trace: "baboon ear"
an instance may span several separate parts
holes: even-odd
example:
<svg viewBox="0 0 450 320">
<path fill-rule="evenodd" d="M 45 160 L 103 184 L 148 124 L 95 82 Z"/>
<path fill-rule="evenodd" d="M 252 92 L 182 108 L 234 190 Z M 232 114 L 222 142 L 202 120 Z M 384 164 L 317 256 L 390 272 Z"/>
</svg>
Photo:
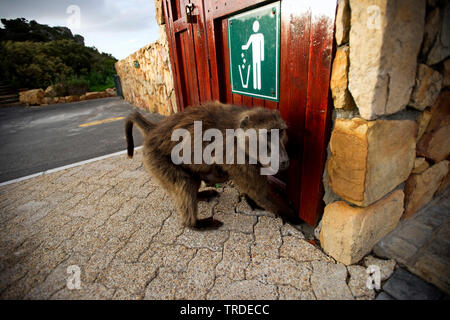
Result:
<svg viewBox="0 0 450 320">
<path fill-rule="evenodd" d="M 240 128 L 242 128 L 247 127 L 249 120 L 249 115 L 245 115 L 241 120 L 240 124 Z"/>
</svg>

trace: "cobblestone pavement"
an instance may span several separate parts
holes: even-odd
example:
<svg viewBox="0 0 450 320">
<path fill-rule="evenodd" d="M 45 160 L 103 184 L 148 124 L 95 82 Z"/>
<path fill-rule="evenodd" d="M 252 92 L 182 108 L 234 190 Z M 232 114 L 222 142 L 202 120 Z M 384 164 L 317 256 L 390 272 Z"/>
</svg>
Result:
<svg viewBox="0 0 450 320">
<path fill-rule="evenodd" d="M 361 265 L 347 267 L 335 261 L 305 239 L 303 233 L 268 212 L 252 210 L 231 185 L 222 186 L 218 199 L 200 203 L 200 217 L 213 215 L 225 224 L 217 231 L 199 232 L 181 227 L 169 197 L 142 168 L 140 150 L 132 161 L 124 155 L 114 157 L 5 186 L 0 188 L 0 299 L 355 299 L 374 299 L 375 292 L 366 288 L 366 268 Z M 68 266 L 79 266 L 81 273 L 81 289 L 67 289 Z M 384 280 L 392 273 L 396 262 L 379 260 L 368 256 L 364 263 L 381 263 Z"/>
<path fill-rule="evenodd" d="M 395 259 L 398 263 L 421 278 L 433 284 L 442 290 L 448 295 L 450 294 L 450 187 L 447 187 L 441 194 L 437 196 L 408 220 L 402 221 L 396 229 L 381 240 L 374 248 L 374 252 L 379 256 L 391 259 Z"/>
</svg>

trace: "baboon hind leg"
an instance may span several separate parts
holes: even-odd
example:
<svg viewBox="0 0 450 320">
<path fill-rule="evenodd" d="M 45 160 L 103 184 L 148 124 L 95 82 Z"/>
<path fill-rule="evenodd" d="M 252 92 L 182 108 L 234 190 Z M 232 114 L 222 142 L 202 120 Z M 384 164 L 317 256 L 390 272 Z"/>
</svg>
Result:
<svg viewBox="0 0 450 320">
<path fill-rule="evenodd" d="M 206 230 L 217 229 L 224 224 L 218 220 L 216 220 L 212 217 L 198 219 L 198 191 L 199 183 L 191 181 L 180 185 L 178 185 L 178 190 L 174 192 L 177 193 L 173 196 L 176 200 L 177 207 L 180 213 L 182 218 L 182 222 L 184 226 L 201 231 Z"/>
</svg>

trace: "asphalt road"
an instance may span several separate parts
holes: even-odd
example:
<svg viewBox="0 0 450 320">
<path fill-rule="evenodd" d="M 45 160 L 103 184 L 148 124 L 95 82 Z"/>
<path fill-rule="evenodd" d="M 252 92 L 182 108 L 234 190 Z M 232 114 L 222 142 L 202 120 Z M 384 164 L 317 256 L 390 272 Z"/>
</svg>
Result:
<svg viewBox="0 0 450 320">
<path fill-rule="evenodd" d="M 16 107 L 0 108 L 0 182 L 3 182 L 81 161 L 124 150 L 125 150 L 124 119 L 107 122 L 102 120 L 124 117 L 133 109 L 132 105 L 118 97 L 114 97 L 66 104 L 60 104 L 43 107 Z M 133 134 L 136 146 L 140 146 L 142 142 L 141 135 L 135 127 Z M 157 121 L 161 116 L 149 112 L 141 111 L 146 117 Z"/>
</svg>

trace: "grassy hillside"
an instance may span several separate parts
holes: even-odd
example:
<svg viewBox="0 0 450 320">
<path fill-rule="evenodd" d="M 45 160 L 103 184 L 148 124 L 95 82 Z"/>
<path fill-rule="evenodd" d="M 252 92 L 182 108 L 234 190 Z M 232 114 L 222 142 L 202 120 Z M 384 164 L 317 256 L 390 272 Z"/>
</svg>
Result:
<svg viewBox="0 0 450 320">
<path fill-rule="evenodd" d="M 117 60 L 109 54 L 101 53 L 94 47 L 85 47 L 83 36 L 75 35 L 66 27 L 51 27 L 21 18 L 12 20 L 0 19 L 5 27 L 0 29 L 0 72 L 2 80 L 10 82 L 16 88 L 44 88 L 53 84 L 59 84 L 60 95 L 79 94 L 87 90 L 92 91 L 102 90 L 114 86 L 113 77 L 115 73 L 114 64 Z"/>
</svg>

